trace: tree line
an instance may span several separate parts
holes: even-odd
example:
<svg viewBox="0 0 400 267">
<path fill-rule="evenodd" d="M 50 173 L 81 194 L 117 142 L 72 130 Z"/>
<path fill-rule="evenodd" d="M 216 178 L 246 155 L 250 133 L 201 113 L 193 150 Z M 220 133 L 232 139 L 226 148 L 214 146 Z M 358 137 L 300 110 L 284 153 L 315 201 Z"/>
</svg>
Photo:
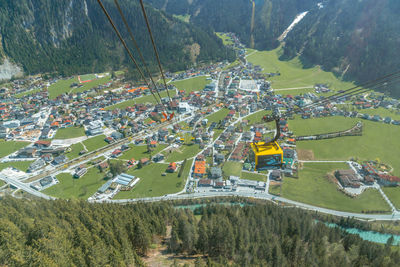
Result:
<svg viewBox="0 0 400 267">
<path fill-rule="evenodd" d="M 313 214 L 299 209 L 279 207 L 268 203 L 247 203 L 240 205 L 227 203 L 202 207 L 195 210 L 174 208 L 175 203 L 165 202 L 122 205 L 102 203 L 96 204 L 75 200 L 23 200 L 6 197 L 0 201 L 0 265 L 5 266 L 145 266 L 143 260 L 154 243 L 162 237 L 168 237 L 168 250 L 181 256 L 198 256 L 195 266 L 399 266 L 400 262 L 399 250 L 392 247 L 393 238 L 385 245 L 364 241 L 356 235 L 349 234 L 338 228 L 330 228 L 316 220 Z M 341 224 L 356 225 L 354 220 L 343 220 Z"/>
</svg>

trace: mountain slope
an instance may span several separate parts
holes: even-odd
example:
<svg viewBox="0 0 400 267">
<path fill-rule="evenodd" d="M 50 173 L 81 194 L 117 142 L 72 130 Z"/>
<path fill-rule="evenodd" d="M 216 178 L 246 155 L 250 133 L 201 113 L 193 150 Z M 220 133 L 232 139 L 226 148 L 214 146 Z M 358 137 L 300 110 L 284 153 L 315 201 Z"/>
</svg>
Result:
<svg viewBox="0 0 400 267">
<path fill-rule="evenodd" d="M 62 74 L 69 74 L 87 72 L 97 72 L 112 68 L 117 69 L 123 64 L 130 64 L 124 51 L 97 2 L 93 0 L 62 0 L 58 1 L 44 0 L 22 0 L 18 1 L 1 1 L 0 8 L 1 58 L 6 57 L 23 66 L 24 71 L 30 74 L 42 72 L 57 71 Z M 191 64 L 190 47 L 196 43 L 200 45 L 200 54 L 197 58 L 197 61 L 221 60 L 234 54 L 223 47 L 222 42 L 214 35 L 189 25 L 159 11 L 149 7 L 148 14 L 163 63 L 167 69 L 175 70 L 184 68 Z M 155 60 L 138 1 L 121 0 L 120 4 L 125 10 L 127 19 L 143 49 L 144 55 L 152 64 Z M 124 29 L 122 22 L 119 18 L 112 0 L 104 0 L 105 4 L 120 29 Z M 126 30 L 121 30 L 128 43 Z"/>
<path fill-rule="evenodd" d="M 301 55 L 301 60 L 305 66 L 320 65 L 327 71 L 332 71 L 337 75 L 347 80 L 362 82 L 376 78 L 400 69 L 400 59 L 398 49 L 400 45 L 400 21 L 397 16 L 400 12 L 400 2 L 396 0 L 365 0 L 359 1 L 337 0 L 255 0 L 254 47 L 259 50 L 272 49 L 280 45 L 277 39 L 291 23 L 297 15 L 305 11 L 309 11 L 305 17 L 292 29 L 285 40 L 284 53 L 281 59 L 286 60 Z M 216 31 L 236 33 L 247 46 L 251 46 L 251 32 L 252 0 L 177 0 L 173 1 L 165 0 L 146 0 L 154 6 L 172 14 L 183 15 L 190 15 L 190 22 L 204 28 L 210 28 Z M 381 89 L 396 96 L 400 96 L 400 85 Z"/>
<path fill-rule="evenodd" d="M 314 8 L 293 30 L 287 38 L 283 59 L 295 57 L 300 52 L 302 61 L 306 64 L 320 64 L 327 70 L 332 71 L 345 78 L 361 81 L 370 80 L 393 72 L 400 69 L 400 61 L 398 48 L 400 47 L 400 21 L 398 17 L 400 10 L 400 2 L 396 0 L 386 0 L 376 1 L 372 0 L 356 1 L 337 0 L 333 1 L 326 1 L 323 8 Z M 400 97 L 400 87 L 382 89 Z"/>
<path fill-rule="evenodd" d="M 234 32 L 239 35 L 242 41 L 250 47 L 251 33 L 251 25 L 252 1 L 248 0 L 192 0 L 194 1 L 180 0 L 171 1 L 165 0 L 146 0 L 157 8 L 164 10 L 168 13 L 180 15 L 190 15 L 190 22 L 201 27 L 212 29 L 218 32 Z M 255 0 L 254 48 L 261 50 L 276 48 L 280 43 L 276 40 L 279 36 L 290 24 L 296 15 L 316 5 L 318 1 L 314 0 Z"/>
</svg>

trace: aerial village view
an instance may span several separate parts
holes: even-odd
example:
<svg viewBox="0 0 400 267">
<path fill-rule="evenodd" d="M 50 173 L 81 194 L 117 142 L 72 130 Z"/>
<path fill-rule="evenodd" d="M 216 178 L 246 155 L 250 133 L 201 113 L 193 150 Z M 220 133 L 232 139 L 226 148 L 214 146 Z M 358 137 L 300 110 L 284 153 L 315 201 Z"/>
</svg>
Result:
<svg viewBox="0 0 400 267">
<path fill-rule="evenodd" d="M 399 216 L 400 202 L 400 138 L 400 101 L 372 91 L 356 96 L 347 95 L 312 104 L 316 101 L 336 94 L 355 85 L 338 80 L 334 75 L 317 67 L 303 69 L 297 59 L 286 62 L 278 60 L 280 50 L 260 51 L 246 48 L 233 33 L 219 33 L 225 45 L 236 48 L 237 58 L 235 62 L 219 62 L 176 73 L 167 73 L 168 89 L 161 92 L 162 101 L 167 104 L 169 94 L 173 102 L 167 107 L 174 118 L 167 118 L 163 112 L 163 103 L 156 104 L 147 86 L 124 81 L 124 70 L 110 73 L 85 74 L 68 78 L 50 77 L 39 75 L 4 83 L 0 90 L 0 189 L 2 195 L 10 194 L 16 197 L 64 198 L 86 199 L 91 202 L 127 202 L 193 198 L 231 195 L 268 199 L 282 205 L 291 205 L 323 211 L 330 210 L 339 212 Z M 263 120 L 267 115 L 278 119 L 278 123 Z"/>
</svg>

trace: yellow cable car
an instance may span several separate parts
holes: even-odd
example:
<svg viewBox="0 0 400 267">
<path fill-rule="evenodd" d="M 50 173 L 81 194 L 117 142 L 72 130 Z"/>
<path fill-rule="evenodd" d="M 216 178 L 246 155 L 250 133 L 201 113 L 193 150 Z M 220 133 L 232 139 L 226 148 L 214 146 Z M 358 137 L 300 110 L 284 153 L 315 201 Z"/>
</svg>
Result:
<svg viewBox="0 0 400 267">
<path fill-rule="evenodd" d="M 251 158 L 254 158 L 255 166 L 255 170 L 259 171 L 260 170 L 264 170 L 276 168 L 281 168 L 283 160 L 283 150 L 276 141 L 267 143 L 265 142 L 251 143 L 252 150 L 252 154 Z"/>
</svg>

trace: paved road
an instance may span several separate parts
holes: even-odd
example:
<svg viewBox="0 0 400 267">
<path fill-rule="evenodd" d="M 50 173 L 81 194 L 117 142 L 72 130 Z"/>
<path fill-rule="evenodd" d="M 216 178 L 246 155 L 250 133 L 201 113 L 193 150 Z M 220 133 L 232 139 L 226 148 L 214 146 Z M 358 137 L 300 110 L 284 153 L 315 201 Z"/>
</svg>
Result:
<svg viewBox="0 0 400 267">
<path fill-rule="evenodd" d="M 49 200 L 55 199 L 54 198 L 44 194 L 36 190 L 35 190 L 28 185 L 24 183 L 17 180 L 12 179 L 7 177 L 3 175 L 0 175 L 0 179 L 4 181 L 9 184 L 13 185 L 15 187 L 23 190 L 35 196 Z"/>
<path fill-rule="evenodd" d="M 189 199 L 208 198 L 226 196 L 237 196 L 279 202 L 292 205 L 292 206 L 303 209 L 343 217 L 352 217 L 365 220 L 400 220 L 400 214 L 396 212 L 392 214 L 364 214 L 338 211 L 314 206 L 303 203 L 298 202 L 284 198 L 275 196 L 267 193 L 260 193 L 254 194 L 243 192 L 209 192 L 207 193 L 199 193 L 165 196 L 161 197 L 147 198 L 136 199 L 116 200 L 103 200 L 97 202 L 117 203 L 121 204 L 125 203 L 146 202 L 151 202 Z"/>
</svg>

